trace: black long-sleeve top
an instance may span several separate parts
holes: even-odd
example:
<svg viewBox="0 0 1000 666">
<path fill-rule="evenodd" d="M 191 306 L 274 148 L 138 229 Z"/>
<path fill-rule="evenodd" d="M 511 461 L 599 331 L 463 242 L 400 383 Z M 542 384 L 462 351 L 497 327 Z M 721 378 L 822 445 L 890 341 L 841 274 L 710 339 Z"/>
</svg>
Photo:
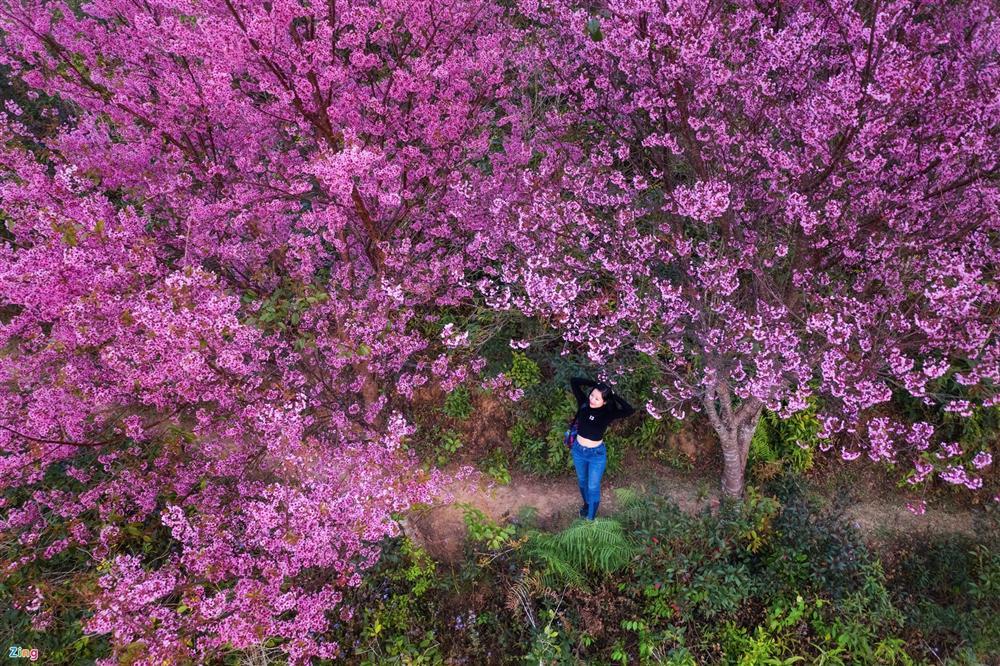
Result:
<svg viewBox="0 0 1000 666">
<path fill-rule="evenodd" d="M 601 441 L 608 426 L 612 421 L 626 417 L 634 413 L 635 409 L 617 394 L 613 394 L 611 401 L 606 401 L 602 407 L 594 409 L 589 406 L 589 392 L 584 393 L 583 386 L 589 386 L 593 387 L 596 383 L 581 377 L 573 377 L 570 381 L 573 392 L 578 404 L 578 408 L 576 416 L 578 425 L 578 435 L 594 441 Z"/>
</svg>

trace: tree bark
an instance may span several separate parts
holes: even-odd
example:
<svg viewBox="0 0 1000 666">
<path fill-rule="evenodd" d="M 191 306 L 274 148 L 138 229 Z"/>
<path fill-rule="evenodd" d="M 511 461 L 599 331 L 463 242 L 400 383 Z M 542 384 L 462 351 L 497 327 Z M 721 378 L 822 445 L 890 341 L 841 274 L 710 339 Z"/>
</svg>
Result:
<svg viewBox="0 0 1000 666">
<path fill-rule="evenodd" d="M 750 443 L 762 413 L 763 404 L 758 398 L 751 398 L 742 402 L 737 408 L 733 408 L 731 391 L 725 382 L 721 382 L 709 389 L 703 397 L 703 404 L 710 422 L 720 441 L 723 457 L 723 472 L 721 482 L 721 490 L 724 495 L 735 498 L 742 498 L 745 482 L 745 470 Z"/>
</svg>

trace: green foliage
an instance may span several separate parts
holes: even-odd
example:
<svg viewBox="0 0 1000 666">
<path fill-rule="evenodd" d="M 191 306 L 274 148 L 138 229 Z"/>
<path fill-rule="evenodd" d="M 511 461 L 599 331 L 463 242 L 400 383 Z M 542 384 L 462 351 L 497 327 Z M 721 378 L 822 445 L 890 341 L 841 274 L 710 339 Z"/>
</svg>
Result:
<svg viewBox="0 0 1000 666">
<path fill-rule="evenodd" d="M 500 525 L 491 519 L 482 511 L 466 503 L 458 504 L 463 510 L 463 518 L 468 530 L 469 539 L 475 543 L 481 543 L 491 550 L 498 550 L 511 541 L 516 532 L 516 527 L 512 525 Z"/>
<path fill-rule="evenodd" d="M 688 455 L 675 448 L 667 448 L 665 449 L 658 449 L 654 454 L 654 458 L 663 462 L 675 469 L 687 472 L 694 470 L 694 463 Z"/>
<path fill-rule="evenodd" d="M 399 568 L 397 573 L 392 574 L 396 580 L 404 581 L 410 585 L 410 593 L 418 597 L 422 595 L 436 583 L 436 565 L 424 549 L 416 545 L 410 539 L 403 539 L 400 551 L 404 565 Z"/>
<path fill-rule="evenodd" d="M 496 448 L 490 454 L 480 465 L 487 475 L 491 477 L 500 483 L 506 485 L 511 482 L 511 476 L 509 471 L 506 453 L 501 448 Z"/>
<path fill-rule="evenodd" d="M 618 373 L 615 377 L 616 382 L 615 393 L 630 397 L 630 403 L 637 406 L 643 404 L 642 397 L 649 396 L 652 387 L 662 380 L 662 374 L 658 362 L 648 355 L 643 353 L 626 354 L 622 359 L 622 367 L 628 369 Z M 654 419 L 649 419 L 665 426 L 675 419 L 665 417 L 662 421 Z"/>
<path fill-rule="evenodd" d="M 814 500 L 807 482 L 796 476 L 782 476 L 769 483 L 770 496 L 751 486 L 742 502 L 728 501 L 691 516 L 653 487 L 648 494 L 631 489 L 616 490 L 619 512 L 612 518 L 576 522 L 558 534 L 528 528 L 520 539 L 513 526 L 500 526 L 475 509 L 465 513 L 471 539 L 489 553 L 474 552 L 475 567 L 464 566 L 448 586 L 431 577 L 413 602 L 410 631 L 399 631 L 401 619 L 383 613 L 379 653 L 372 646 L 372 621 L 365 622 L 370 636 L 360 651 L 370 663 L 399 663 L 424 658 L 471 663 L 491 663 L 501 655 L 522 655 L 527 663 L 722 664 L 846 664 L 993 663 L 996 652 L 996 618 L 1000 565 L 994 543 L 970 539 L 918 548 L 928 537 L 915 537 L 885 574 L 880 561 L 853 539 L 835 502 L 833 507 Z M 455 626 L 455 601 L 482 589 L 508 590 L 508 594 L 480 594 L 474 618 Z M 850 564 L 844 569 L 831 566 L 839 557 Z M 394 570 L 423 569 L 399 563 Z"/>
<path fill-rule="evenodd" d="M 470 331 L 470 343 L 478 346 L 478 353 L 488 361 L 480 373 L 481 378 L 492 377 L 502 372 L 509 373 L 516 354 L 524 354 L 511 348 L 509 344 L 511 339 L 525 339 L 532 340 L 547 333 L 544 323 L 536 318 L 527 317 L 515 310 L 502 311 L 486 307 L 475 308 L 465 321 L 461 321 L 456 307 L 453 321 L 458 329 Z M 441 328 L 434 330 L 434 336 L 439 335 Z M 499 264 L 494 264 L 494 268 L 500 268 Z"/>
<path fill-rule="evenodd" d="M 884 634 L 900 631 L 902 616 L 899 610 L 893 605 L 886 587 L 884 575 L 878 561 L 867 561 L 860 566 L 861 579 L 858 585 L 836 601 L 835 612 L 818 613 L 810 618 L 810 624 L 826 646 L 823 656 L 826 663 L 849 663 L 851 659 L 866 663 L 913 663 L 899 640 Z"/>
<path fill-rule="evenodd" d="M 314 283 L 307 283 L 287 277 L 273 292 L 262 297 L 250 291 L 245 292 L 240 298 L 242 309 L 241 318 L 248 324 L 256 327 L 267 333 L 292 331 L 296 335 L 294 343 L 296 349 L 301 350 L 315 345 L 315 334 L 308 331 L 298 331 L 298 326 L 306 312 L 314 306 L 324 302 L 329 298 L 321 279 Z M 344 355 L 356 354 L 364 356 L 371 350 L 362 342 L 357 348 L 343 352 Z M 260 301 L 257 308 L 250 307 L 255 301 Z"/>
<path fill-rule="evenodd" d="M 340 627 L 339 642 L 346 646 L 355 645 L 352 662 L 371 665 L 380 664 L 417 664 L 434 665 L 444 663 L 436 630 L 426 627 L 423 618 L 433 613 L 434 598 L 430 593 L 439 590 L 442 582 L 438 577 L 435 563 L 424 550 L 404 536 L 383 541 L 381 558 L 376 566 L 367 572 L 360 587 L 350 592 L 345 602 L 356 608 L 359 614 L 354 622 Z"/>
<path fill-rule="evenodd" d="M 797 595 L 793 603 L 787 604 L 780 601 L 769 609 L 764 622 L 754 627 L 752 631 L 732 621 L 725 622 L 717 633 L 724 652 L 737 666 L 753 666 L 766 664 L 775 666 L 805 662 L 805 657 L 793 654 L 795 639 L 794 630 L 802 620 L 826 602 L 819 598 L 809 605 L 801 595 Z"/>
<path fill-rule="evenodd" d="M 464 386 L 459 386 L 447 394 L 444 402 L 443 411 L 446 416 L 461 420 L 465 420 L 472 414 L 473 408 L 469 390 Z"/>
<path fill-rule="evenodd" d="M 682 646 L 670 649 L 662 663 L 666 666 L 697 666 L 697 662 L 688 648 Z"/>
<path fill-rule="evenodd" d="M 365 636 L 371 640 L 369 650 L 361 657 L 360 666 L 381 666 L 385 664 L 397 664 L 409 666 L 439 666 L 445 663 L 434 631 L 426 631 L 415 641 L 405 634 L 397 634 L 378 640 L 381 631 L 375 631 L 371 634 Z"/>
<path fill-rule="evenodd" d="M 844 516 L 848 498 L 840 495 L 831 505 L 822 506 L 810 495 L 803 478 L 787 474 L 769 486 L 778 494 L 783 506 L 774 524 L 777 533 L 776 546 L 769 554 L 772 574 L 776 586 L 790 591 L 799 590 L 806 586 L 816 587 L 834 598 L 841 598 L 857 587 L 863 579 L 864 566 L 870 562 L 871 556 L 862 543 L 858 534 Z"/>
<path fill-rule="evenodd" d="M 42 663 L 94 663 L 98 659 L 110 656 L 110 644 L 107 635 L 87 635 L 83 633 L 82 624 L 91 614 L 88 608 L 80 601 L 67 598 L 56 606 L 52 624 L 45 631 L 38 631 L 32 628 L 29 614 L 16 610 L 10 602 L 17 585 L 8 581 L 0 584 L 0 634 L 9 638 L 4 646 L 16 644 L 26 648 L 37 648 Z M 81 576 L 75 581 L 86 589 L 97 589 L 96 576 Z"/>
<path fill-rule="evenodd" d="M 598 518 L 592 521 L 580 520 L 561 532 L 554 534 L 537 531 L 531 532 L 523 550 L 527 557 L 541 565 L 543 578 L 554 586 L 563 583 L 583 589 L 587 588 L 587 575 L 606 576 L 623 568 L 635 554 L 635 548 L 618 521 L 604 518 Z"/>
<path fill-rule="evenodd" d="M 985 663 L 1000 657 L 1000 626 L 995 619 L 1000 616 L 1000 554 L 995 535 L 985 542 L 956 534 L 936 539 L 920 534 L 912 534 L 899 544 L 900 556 L 891 568 L 889 575 L 898 605 L 923 638 L 922 646 L 935 646 L 953 651 L 966 651 L 976 656 L 974 662 Z"/>
<path fill-rule="evenodd" d="M 588 35 L 595 41 L 600 41 L 604 38 L 601 30 L 599 18 L 592 17 L 587 20 L 586 28 Z"/>
<path fill-rule="evenodd" d="M 442 467 L 448 464 L 452 459 L 454 455 L 463 445 L 460 435 L 455 430 L 444 430 L 437 439 L 435 447 L 434 458 L 438 466 Z"/>
<path fill-rule="evenodd" d="M 617 426 L 609 429 L 605 436 L 608 452 L 608 463 L 607 472 L 612 473 L 619 471 L 626 452 L 633 449 L 644 457 L 650 457 L 662 461 L 675 468 L 688 471 L 694 466 L 688 457 L 671 444 L 670 437 L 683 429 L 684 421 L 668 418 L 658 419 L 642 418 L 637 426 L 629 430 Z"/>
<path fill-rule="evenodd" d="M 667 430 L 666 423 L 663 419 L 643 419 L 638 428 L 635 428 L 627 440 L 632 446 L 644 453 L 651 453 L 656 450 Z"/>
<path fill-rule="evenodd" d="M 956 464 L 967 461 L 980 451 L 992 452 L 995 459 L 1000 455 L 997 445 L 1000 440 L 1000 404 L 988 407 L 976 406 L 982 397 L 972 393 L 974 389 L 955 381 L 955 373 L 968 372 L 970 364 L 965 360 L 957 360 L 946 374 L 933 382 L 929 388 L 930 395 L 948 395 L 950 400 L 968 400 L 973 406 L 971 416 L 963 416 L 959 413 L 944 411 L 943 404 L 936 402 L 930 404 L 901 390 L 894 391 L 891 404 L 905 422 L 926 421 L 935 427 L 935 441 L 951 441 L 958 442 L 964 454 L 959 458 L 949 461 Z"/>
<path fill-rule="evenodd" d="M 571 653 L 571 646 L 568 640 L 558 629 L 555 625 L 557 615 L 554 609 L 543 609 L 541 613 L 541 619 L 545 620 L 545 624 L 538 629 L 533 638 L 530 651 L 522 658 L 530 665 L 572 663 L 570 659 Z"/>
<path fill-rule="evenodd" d="M 963 417 L 959 414 L 952 412 L 944 412 L 943 419 L 945 427 L 958 431 L 957 441 L 962 445 L 963 450 L 973 452 L 983 449 L 991 451 L 1000 437 L 1000 404 L 989 407 L 976 407 L 972 409 L 972 415 L 968 417 Z"/>
<path fill-rule="evenodd" d="M 809 500 L 803 480 L 793 476 L 771 484 L 785 504 L 750 487 L 743 502 L 723 501 L 716 513 L 706 509 L 696 516 L 687 515 L 654 488 L 644 496 L 631 489 L 617 490 L 620 509 L 617 517 L 645 552 L 632 562 L 632 577 L 618 584 L 641 604 L 641 617 L 650 636 L 672 628 L 676 635 L 671 644 L 708 655 L 721 646 L 727 664 L 856 663 L 913 663 L 903 639 L 902 615 L 892 601 L 880 565 L 857 540 L 838 507 L 821 506 Z M 645 639 L 638 635 L 630 642 L 639 652 Z"/>
<path fill-rule="evenodd" d="M 508 434 L 520 464 L 533 473 L 544 475 L 563 473 L 571 466 L 571 458 L 568 450 L 563 444 L 563 434 L 567 423 L 575 410 L 575 402 L 566 390 L 546 385 L 539 385 L 530 390 L 523 399 L 527 407 L 526 412 L 521 412 Z"/>
<path fill-rule="evenodd" d="M 694 521 L 680 514 L 678 509 L 664 506 L 659 499 L 649 502 L 632 499 L 629 508 L 629 518 L 640 540 L 647 543 L 655 538 L 654 547 L 638 569 L 637 581 L 650 586 L 657 592 L 647 591 L 647 597 L 656 607 L 658 597 L 665 594 L 677 604 L 676 612 L 683 618 L 692 621 L 704 621 L 735 610 L 750 593 L 750 573 L 743 554 L 753 548 L 760 538 L 757 534 L 769 520 L 771 508 L 765 501 L 753 505 L 729 505 L 717 517 L 706 514 Z M 650 523 L 644 526 L 634 522 L 637 512 L 651 517 Z M 661 615 L 666 612 L 661 599 L 656 612 Z"/>
<path fill-rule="evenodd" d="M 512 381 L 517 388 L 527 389 L 540 383 L 541 379 L 541 372 L 537 363 L 529 358 L 522 352 L 514 352 L 512 355 L 512 365 L 509 375 Z"/>
<path fill-rule="evenodd" d="M 772 411 L 764 410 L 750 444 L 747 463 L 748 470 L 755 479 L 762 480 L 772 477 L 784 471 L 804 472 L 812 467 L 814 452 L 821 439 L 818 435 L 822 427 L 816 415 L 817 404 L 815 398 L 810 398 L 808 409 L 795 413 L 785 420 Z"/>
<path fill-rule="evenodd" d="M 633 447 L 643 453 L 650 454 L 661 447 L 665 438 L 669 432 L 677 432 L 682 424 L 680 420 L 668 419 L 658 419 L 648 418 L 642 420 L 639 426 L 632 431 L 626 441 Z"/>
<path fill-rule="evenodd" d="M 13 570 L 0 581 L 0 636 L 9 637 L 8 643 L 38 649 L 42 663 L 91 663 L 110 654 L 110 637 L 105 635 L 84 635 L 82 624 L 93 614 L 90 602 L 99 590 L 98 577 L 103 572 L 99 564 L 95 571 L 94 561 L 88 549 L 70 546 L 49 559 L 40 557 Z M 93 470 L 94 482 L 105 479 L 106 473 L 97 461 L 97 454 L 114 450 L 121 455 L 121 464 L 137 465 L 156 457 L 160 443 L 149 443 L 137 458 L 127 451 L 136 443 L 126 439 L 100 451 L 93 449 L 81 450 L 73 457 L 48 466 L 38 485 L 5 489 L 2 494 L 7 507 L 17 506 L 35 491 L 79 492 L 86 486 L 65 472 L 71 466 Z M 169 530 L 156 515 L 143 522 L 125 522 L 120 514 L 113 512 L 107 516 L 107 524 L 114 524 L 122 531 L 104 562 L 119 554 L 134 554 L 152 560 L 168 555 L 174 545 Z M 31 551 L 40 552 L 55 541 L 69 537 L 68 523 L 54 519 L 41 534 L 38 543 L 27 545 L 15 538 L 0 539 L 0 562 L 15 562 Z M 43 630 L 32 628 L 32 615 L 15 607 L 15 602 L 22 605 L 32 598 L 34 586 L 42 590 L 41 614 L 50 614 L 51 619 Z M 104 525 L 95 509 L 81 513 L 80 520 L 87 529 L 97 534 Z"/>
</svg>

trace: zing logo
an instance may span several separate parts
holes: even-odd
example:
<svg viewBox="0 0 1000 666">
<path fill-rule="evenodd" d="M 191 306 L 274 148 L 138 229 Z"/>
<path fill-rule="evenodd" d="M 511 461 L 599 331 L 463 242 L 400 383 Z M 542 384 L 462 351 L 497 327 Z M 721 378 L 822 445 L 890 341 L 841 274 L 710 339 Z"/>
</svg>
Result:
<svg viewBox="0 0 1000 666">
<path fill-rule="evenodd" d="M 8 658 L 26 658 L 33 662 L 38 660 L 39 652 L 37 648 L 25 648 L 18 646 L 10 646 L 9 651 Z"/>
</svg>

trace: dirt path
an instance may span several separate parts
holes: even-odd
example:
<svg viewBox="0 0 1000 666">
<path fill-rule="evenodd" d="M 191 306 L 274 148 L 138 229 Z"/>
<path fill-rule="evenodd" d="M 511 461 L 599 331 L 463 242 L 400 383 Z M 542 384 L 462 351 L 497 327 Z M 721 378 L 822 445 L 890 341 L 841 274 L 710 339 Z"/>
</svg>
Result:
<svg viewBox="0 0 1000 666">
<path fill-rule="evenodd" d="M 411 512 L 404 524 L 405 531 L 435 558 L 446 563 L 460 559 L 467 530 L 464 522 L 462 503 L 468 503 L 498 522 L 527 519 L 526 513 L 534 509 L 534 522 L 540 529 L 561 530 L 578 518 L 578 509 L 582 502 L 576 480 L 571 473 L 554 479 L 545 479 L 513 471 L 511 483 L 506 485 L 495 483 L 489 489 L 487 476 L 480 484 L 457 482 L 449 489 L 455 498 L 452 502 Z M 898 532 L 928 530 L 935 533 L 956 532 L 974 535 L 975 527 L 971 513 L 953 513 L 929 507 L 924 515 L 916 516 L 905 509 L 902 499 L 864 501 L 853 505 L 847 512 L 848 517 L 866 539 L 879 540 Z M 706 506 L 718 507 L 719 491 L 709 480 L 680 472 L 668 467 L 657 466 L 627 478 L 604 477 L 599 515 L 610 516 L 617 510 L 615 488 L 625 487 L 648 488 L 648 480 L 655 478 L 660 491 L 688 513 L 696 513 Z"/>
</svg>

